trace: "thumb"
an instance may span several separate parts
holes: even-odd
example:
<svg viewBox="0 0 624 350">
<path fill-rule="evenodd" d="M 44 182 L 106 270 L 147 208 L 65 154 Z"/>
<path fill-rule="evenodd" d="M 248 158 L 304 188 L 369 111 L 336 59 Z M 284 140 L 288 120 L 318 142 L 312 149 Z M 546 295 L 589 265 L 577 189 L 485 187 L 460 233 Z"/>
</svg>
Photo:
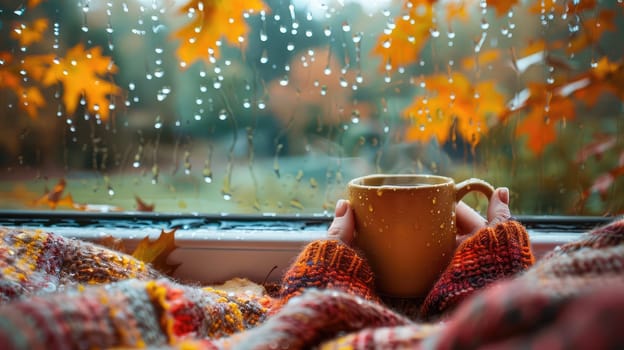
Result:
<svg viewBox="0 0 624 350">
<path fill-rule="evenodd" d="M 355 224 L 355 219 L 349 201 L 341 199 L 336 202 L 335 216 L 328 230 L 327 234 L 329 239 L 337 239 L 350 246 L 354 238 Z"/>
<path fill-rule="evenodd" d="M 490 200 L 487 213 L 487 218 L 490 226 L 494 226 L 499 223 L 509 220 L 511 217 L 509 206 L 509 189 L 505 187 L 501 187 L 496 189 L 493 194 Z"/>
</svg>

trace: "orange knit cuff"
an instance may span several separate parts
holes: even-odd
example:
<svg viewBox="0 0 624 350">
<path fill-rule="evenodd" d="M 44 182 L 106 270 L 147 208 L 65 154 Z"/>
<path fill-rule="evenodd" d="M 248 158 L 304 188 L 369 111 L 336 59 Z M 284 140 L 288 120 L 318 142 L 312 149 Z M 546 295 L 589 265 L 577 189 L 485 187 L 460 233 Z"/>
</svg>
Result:
<svg viewBox="0 0 624 350">
<path fill-rule="evenodd" d="M 341 242 L 336 240 L 320 240 L 309 243 L 298 257 L 295 262 L 286 273 L 283 278 L 280 295 L 284 303 L 293 296 L 298 295 L 305 289 L 313 288 L 324 289 L 337 289 L 354 294 L 366 299 L 375 299 L 373 274 L 365 260 L 357 254 L 355 250 Z"/>
<path fill-rule="evenodd" d="M 467 239 L 458 247 L 450 263 L 427 296 L 421 308 L 421 316 L 425 319 L 430 319 L 451 310 L 463 300 L 477 290 L 481 289 L 498 280 L 509 277 L 524 271 L 534 264 L 535 259 L 532 252 L 528 235 L 524 227 L 518 222 L 513 220 L 498 224 L 494 227 L 483 228 Z"/>
</svg>

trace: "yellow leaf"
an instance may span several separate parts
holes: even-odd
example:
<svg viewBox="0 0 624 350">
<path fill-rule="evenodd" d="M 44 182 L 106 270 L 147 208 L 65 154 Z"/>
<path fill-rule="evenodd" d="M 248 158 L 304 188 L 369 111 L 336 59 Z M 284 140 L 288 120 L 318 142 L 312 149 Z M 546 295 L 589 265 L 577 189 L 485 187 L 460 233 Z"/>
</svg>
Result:
<svg viewBox="0 0 624 350">
<path fill-rule="evenodd" d="M 416 97 L 413 103 L 402 112 L 402 116 L 410 122 L 406 132 L 406 141 L 412 141 L 427 142 L 435 138 L 439 144 L 444 144 L 451 134 L 451 128 L 455 127 L 460 136 L 475 147 L 480 141 L 482 136 L 488 131 L 488 117 L 492 115 L 497 117 L 505 110 L 505 101 L 503 95 L 496 91 L 494 81 L 484 81 L 474 84 L 469 81 L 464 75 L 456 72 L 450 76 L 444 75 L 436 75 L 424 78 L 424 82 L 428 93 Z"/>
<path fill-rule="evenodd" d="M 245 20 L 244 15 L 249 12 L 269 11 L 269 7 L 261 0 L 191 0 L 179 10 L 185 15 L 190 13 L 194 14 L 192 20 L 172 34 L 173 38 L 180 40 L 180 45 L 177 50 L 177 55 L 180 61 L 184 63 L 183 67 L 188 67 L 195 62 L 200 60 L 209 61 L 220 57 L 220 46 L 219 42 L 223 37 L 228 44 L 244 46 L 249 31 L 249 27 Z"/>
<path fill-rule="evenodd" d="M 63 84 L 63 101 L 68 113 L 75 112 L 79 100 L 84 97 L 86 101 L 86 106 L 89 111 L 99 115 L 102 120 L 107 120 L 109 115 L 109 96 L 118 95 L 122 92 L 118 86 L 104 79 L 107 74 L 114 74 L 117 70 L 110 57 L 102 56 L 100 46 L 85 50 L 81 43 L 68 50 L 64 58 L 59 58 L 57 63 L 52 63 L 43 75 L 42 83 L 47 86 L 60 82 Z"/>
<path fill-rule="evenodd" d="M 477 55 L 464 58 L 461 63 L 463 68 L 466 70 L 476 70 L 477 64 L 480 66 L 485 66 L 501 61 L 501 53 L 499 49 L 490 49 L 478 53 Z"/>
<path fill-rule="evenodd" d="M 22 66 L 24 70 L 28 73 L 28 76 L 37 81 L 42 82 L 46 73 L 49 69 L 50 66 L 54 64 L 55 54 L 44 54 L 42 55 L 27 55 L 21 58 L 22 62 Z"/>
<path fill-rule="evenodd" d="M 48 27 L 48 20 L 44 18 L 39 18 L 28 24 L 21 23 L 11 31 L 11 38 L 18 40 L 21 46 L 29 46 L 34 43 L 41 41 L 42 38 L 45 31 Z"/>
<path fill-rule="evenodd" d="M 402 66 L 406 66 L 416 62 L 422 49 L 428 40 L 430 35 L 430 31 L 433 26 L 433 5 L 427 0 L 410 1 L 411 6 L 405 6 L 406 13 L 395 18 L 395 25 L 391 32 L 387 34 L 383 34 L 378 37 L 377 42 L 372 51 L 375 54 L 381 57 L 380 71 L 386 71 L 391 72 Z"/>
<path fill-rule="evenodd" d="M 453 20 L 460 20 L 465 22 L 470 19 L 470 15 L 468 11 L 468 5 L 472 5 L 466 1 L 462 0 L 452 0 L 450 1 L 445 1 L 445 5 L 446 19 L 449 23 Z M 488 0 L 488 6 L 490 3 Z"/>
<path fill-rule="evenodd" d="M 169 264 L 167 260 L 169 256 L 177 247 L 175 244 L 175 229 L 169 232 L 162 230 L 158 239 L 150 242 L 149 237 L 145 237 L 139 244 L 132 254 L 132 256 L 142 261 L 151 265 L 158 270 L 166 274 L 172 274 L 179 265 L 180 264 Z"/>
<path fill-rule="evenodd" d="M 31 119 L 37 118 L 38 114 L 38 109 L 46 105 L 45 99 L 37 87 L 29 87 L 24 89 L 23 89 L 19 95 L 19 100 L 21 108 L 25 110 L 28 114 Z"/>
<path fill-rule="evenodd" d="M 592 106 L 598 102 L 598 98 L 606 92 L 611 93 L 622 100 L 624 100 L 624 60 L 616 61 L 611 61 L 605 56 L 600 59 L 596 64 L 595 68 L 591 69 L 588 74 L 582 74 L 578 77 L 577 81 L 589 82 L 574 92 L 575 97 L 585 102 L 587 105 Z"/>
</svg>

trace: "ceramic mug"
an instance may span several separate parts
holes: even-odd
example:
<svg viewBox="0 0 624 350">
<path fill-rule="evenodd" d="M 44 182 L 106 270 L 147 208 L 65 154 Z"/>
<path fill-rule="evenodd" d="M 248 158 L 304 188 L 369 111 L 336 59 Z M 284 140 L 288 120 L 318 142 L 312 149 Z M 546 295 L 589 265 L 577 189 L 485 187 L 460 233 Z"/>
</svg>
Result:
<svg viewBox="0 0 624 350">
<path fill-rule="evenodd" d="M 456 184 L 452 178 L 433 175 L 396 174 L 374 174 L 352 179 L 348 184 L 348 197 L 354 211 L 356 232 L 354 246 L 363 252 L 375 275 L 376 286 L 379 293 L 399 297 L 424 297 L 449 263 L 455 250 L 457 231 L 455 209 L 456 205 L 468 192 L 475 191 L 483 193 L 489 200 L 494 190 L 491 185 L 480 179 L 469 179 Z"/>
</svg>

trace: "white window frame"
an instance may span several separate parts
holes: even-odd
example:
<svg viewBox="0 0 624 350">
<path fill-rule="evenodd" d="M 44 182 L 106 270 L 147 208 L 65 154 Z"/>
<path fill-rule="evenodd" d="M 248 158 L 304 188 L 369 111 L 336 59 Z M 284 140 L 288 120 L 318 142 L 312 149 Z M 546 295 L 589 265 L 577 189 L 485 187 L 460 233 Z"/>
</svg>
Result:
<svg viewBox="0 0 624 350">
<path fill-rule="evenodd" d="M 274 217 L 230 215 L 218 216 L 144 213 L 96 214 L 65 212 L 0 211 L 0 225 L 26 229 L 40 229 L 67 237 L 89 241 L 97 241 L 109 235 L 122 240 L 127 248 L 132 249 L 146 236 L 156 240 L 162 230 L 169 231 L 176 228 L 175 243 L 177 247 L 169 257 L 169 262 L 180 264 L 173 275 L 176 279 L 204 284 L 223 282 L 236 277 L 247 278 L 255 283 L 276 282 L 308 242 L 326 237 L 327 228 L 333 218 L 329 216 L 294 216 Z M 578 238 L 582 233 L 612 220 L 606 217 L 550 216 L 523 216 L 516 218 L 527 227 L 535 255 L 538 259 L 554 248 Z"/>
</svg>

